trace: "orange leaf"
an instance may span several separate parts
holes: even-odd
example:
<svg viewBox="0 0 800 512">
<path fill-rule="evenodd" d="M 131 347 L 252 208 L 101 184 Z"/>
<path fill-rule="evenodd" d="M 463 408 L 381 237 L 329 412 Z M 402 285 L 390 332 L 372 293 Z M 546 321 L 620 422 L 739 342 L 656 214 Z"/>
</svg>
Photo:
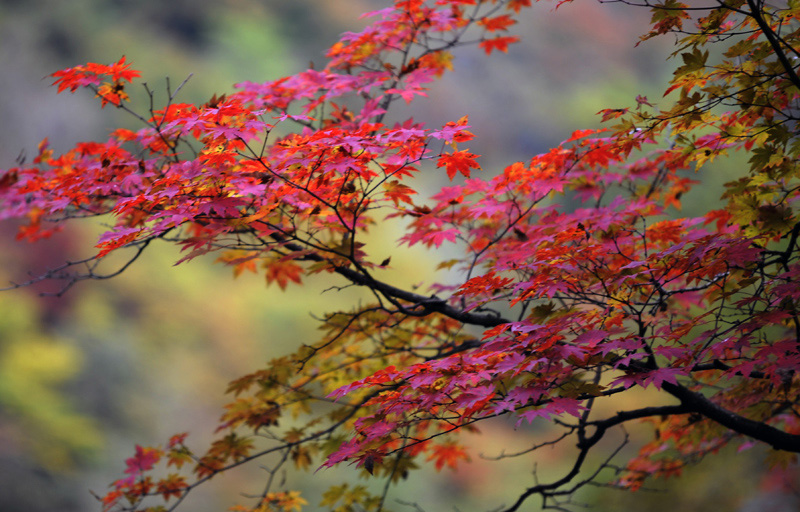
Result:
<svg viewBox="0 0 800 512">
<path fill-rule="evenodd" d="M 450 154 L 442 154 L 437 163 L 437 167 L 445 167 L 449 178 L 452 180 L 455 176 L 458 171 L 466 177 L 470 177 L 470 168 L 480 169 L 480 165 L 474 160 L 481 155 L 473 154 L 465 150 L 461 150 Z"/>
<path fill-rule="evenodd" d="M 267 285 L 273 282 L 277 282 L 280 288 L 284 291 L 290 280 L 301 285 L 301 277 L 304 269 L 299 265 L 290 260 L 284 261 L 279 260 L 268 264 L 266 275 Z"/>
<path fill-rule="evenodd" d="M 452 442 L 445 443 L 431 446 L 430 451 L 432 452 L 429 456 L 427 460 L 434 460 L 437 471 L 439 471 L 446 465 L 452 469 L 456 469 L 459 460 L 469 460 L 469 457 L 464 448 L 457 444 Z"/>
<path fill-rule="evenodd" d="M 511 0 L 507 5 L 507 9 L 511 10 L 512 8 L 518 14 L 523 7 L 531 7 L 531 0 Z"/>
<path fill-rule="evenodd" d="M 487 31 L 492 32 L 500 30 L 507 30 L 508 27 L 516 23 L 516 20 L 514 20 L 508 15 L 503 15 L 492 18 L 485 18 L 481 19 L 478 23 L 484 27 Z"/>
<path fill-rule="evenodd" d="M 516 36 L 501 36 L 494 38 L 485 40 L 480 42 L 479 46 L 484 49 L 487 55 L 491 54 L 492 51 L 497 50 L 507 53 L 509 44 L 518 42 L 520 38 Z"/>
</svg>

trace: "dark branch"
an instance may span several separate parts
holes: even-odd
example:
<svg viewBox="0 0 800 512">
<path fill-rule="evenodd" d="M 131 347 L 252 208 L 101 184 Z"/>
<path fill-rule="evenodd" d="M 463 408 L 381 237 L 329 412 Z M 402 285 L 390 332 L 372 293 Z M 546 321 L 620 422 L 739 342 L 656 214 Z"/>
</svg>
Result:
<svg viewBox="0 0 800 512">
<path fill-rule="evenodd" d="M 590 437 L 579 437 L 578 448 L 579 452 L 572 467 L 568 473 L 561 478 L 548 484 L 541 484 L 528 488 L 518 497 L 517 501 L 502 512 L 516 512 L 529 497 L 538 494 L 544 497 L 554 495 L 554 491 L 560 487 L 569 483 L 578 476 L 589 452 L 604 436 L 610 428 L 632 420 L 655 416 L 660 416 L 691 413 L 692 409 L 685 404 L 656 407 L 648 407 L 630 411 L 622 411 L 607 419 L 586 423 L 580 427 L 580 431 L 588 426 L 594 426 L 596 430 Z M 598 471 L 594 471 L 593 477 L 582 482 L 585 486 L 597 475 Z M 575 488 L 569 492 L 574 492 Z"/>
<path fill-rule="evenodd" d="M 680 385 L 663 382 L 663 389 L 680 400 L 682 405 L 706 417 L 735 432 L 765 443 L 776 449 L 800 454 L 800 435 L 789 434 L 765 423 L 749 419 L 734 413 L 714 403 L 707 398 Z"/>
</svg>

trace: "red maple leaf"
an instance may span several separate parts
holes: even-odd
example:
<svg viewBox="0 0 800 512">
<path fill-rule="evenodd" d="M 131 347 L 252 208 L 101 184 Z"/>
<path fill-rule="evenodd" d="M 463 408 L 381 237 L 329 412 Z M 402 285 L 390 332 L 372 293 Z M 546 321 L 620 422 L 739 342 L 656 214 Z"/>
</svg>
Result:
<svg viewBox="0 0 800 512">
<path fill-rule="evenodd" d="M 506 53 L 508 52 L 508 45 L 517 42 L 521 39 L 516 36 L 499 36 L 491 39 L 486 39 L 480 42 L 479 46 L 484 49 L 487 55 L 491 54 L 495 49 Z"/>
<path fill-rule="evenodd" d="M 429 449 L 430 453 L 427 460 L 433 461 L 438 472 L 446 465 L 451 469 L 455 470 L 459 461 L 464 460 L 469 461 L 469 455 L 463 447 L 453 442 L 432 445 Z"/>
<path fill-rule="evenodd" d="M 471 168 L 480 169 L 479 164 L 474 160 L 481 155 L 472 154 L 466 150 L 460 150 L 450 154 L 446 153 L 441 155 L 437 162 L 437 167 L 445 167 L 448 176 L 451 180 L 455 177 L 456 173 L 460 173 L 466 177 L 470 177 Z"/>
</svg>

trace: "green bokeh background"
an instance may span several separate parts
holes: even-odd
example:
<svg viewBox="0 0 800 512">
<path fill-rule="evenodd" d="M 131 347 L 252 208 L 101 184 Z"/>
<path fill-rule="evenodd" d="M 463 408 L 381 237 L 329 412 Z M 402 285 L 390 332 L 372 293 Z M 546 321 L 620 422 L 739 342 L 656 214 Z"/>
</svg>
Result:
<svg viewBox="0 0 800 512">
<path fill-rule="evenodd" d="M 230 270 L 202 260 L 174 267 L 179 255 L 174 247 L 156 247 L 116 280 L 80 284 L 60 298 L 39 297 L 32 287 L 0 295 L 0 511 L 81 511 L 100 509 L 88 489 L 104 495 L 107 485 L 119 476 L 135 444 L 162 444 L 171 434 L 189 430 L 195 447 L 210 438 L 224 402 L 225 383 L 274 356 L 284 354 L 316 334 L 311 312 L 321 313 L 358 300 L 356 292 L 321 292 L 333 283 L 317 279 L 282 293 L 250 274 L 233 280 Z M 64 151 L 77 141 L 101 138 L 111 127 L 136 124 L 110 108 L 101 111 L 89 93 L 57 96 L 46 76 L 55 70 L 90 61 L 111 63 L 124 54 L 143 75 L 142 79 L 163 98 L 167 76 L 173 88 L 191 74 L 180 99 L 201 103 L 242 80 L 267 81 L 323 62 L 324 51 L 342 31 L 363 27 L 359 14 L 387 4 L 377 0 L 0 0 L 0 168 L 11 167 L 20 155 L 35 155 L 38 142 L 48 136 L 55 151 Z M 572 130 L 597 126 L 599 109 L 631 106 L 637 93 L 658 99 L 669 76 L 669 40 L 633 47 L 649 16 L 645 10 L 580 1 L 554 11 L 552 2 L 533 7 L 516 30 L 524 39 L 506 55 L 485 56 L 477 47 L 458 50 L 454 72 L 432 86 L 428 97 L 400 114 L 438 126 L 468 113 L 478 139 L 469 147 L 480 155 L 486 174 L 536 154 L 567 138 Z M 473 462 L 458 474 L 423 472 L 413 476 L 395 496 L 419 503 L 427 510 L 483 510 L 511 499 L 531 480 L 534 467 L 543 480 L 564 470 L 569 449 L 545 450 L 539 456 L 514 458 L 502 474 L 483 458 L 526 447 L 546 426 L 516 429 L 513 422 L 497 421 L 469 439 L 474 448 Z M 730 454 L 722 462 L 703 466 L 677 490 L 629 495 L 598 490 L 581 497 L 602 510 L 734 510 L 756 495 L 756 458 Z M 89 253 L 101 226 L 80 223 L 43 245 L 13 243 L 14 224 L 0 224 L 0 281 L 14 280 Z M 375 233 L 373 251 L 392 255 L 395 284 L 422 284 L 449 277 L 431 270 L 445 254 L 395 248 L 402 226 L 388 224 Z M 246 491 L 258 492 L 261 474 L 257 469 L 222 476 L 185 504 L 185 511 L 223 510 Z M 324 486 L 344 478 L 358 480 L 356 471 L 344 466 L 300 479 L 313 511 Z M 719 196 L 719 190 L 705 188 L 686 199 L 686 210 Z M 429 193 L 446 181 L 431 168 L 420 180 Z M 725 168 L 713 168 L 706 177 L 714 187 L 727 180 Z M 712 476 L 724 468 L 724 486 Z"/>
</svg>

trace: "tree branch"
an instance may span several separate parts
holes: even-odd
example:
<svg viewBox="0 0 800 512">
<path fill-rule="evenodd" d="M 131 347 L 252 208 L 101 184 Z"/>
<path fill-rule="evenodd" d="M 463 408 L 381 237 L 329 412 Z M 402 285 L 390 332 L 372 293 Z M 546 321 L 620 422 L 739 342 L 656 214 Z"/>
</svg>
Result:
<svg viewBox="0 0 800 512">
<path fill-rule="evenodd" d="M 692 412 L 691 407 L 685 404 L 654 407 L 647 407 L 630 411 L 621 411 L 608 419 L 591 422 L 586 422 L 584 426 L 593 426 L 597 429 L 591 436 L 580 439 L 578 445 L 579 452 L 572 467 L 568 473 L 556 481 L 546 484 L 540 484 L 526 489 L 511 506 L 503 510 L 503 512 L 516 512 L 528 498 L 536 493 L 545 496 L 552 495 L 552 491 L 570 482 L 579 475 L 582 467 L 591 448 L 599 442 L 610 428 L 632 420 L 655 416 L 686 414 Z M 591 478 L 582 483 L 590 483 Z"/>
<path fill-rule="evenodd" d="M 664 382 L 663 389 L 680 400 L 681 404 L 733 431 L 765 443 L 776 449 L 800 454 L 800 435 L 790 434 L 764 423 L 741 416 L 714 403 L 707 398 L 680 385 Z"/>
<path fill-rule="evenodd" d="M 781 65 L 785 70 L 789 79 L 796 87 L 800 89 L 800 80 L 794 68 L 789 61 L 781 45 L 777 35 L 765 20 L 760 9 L 756 4 L 754 0 L 747 0 L 747 3 L 751 10 L 750 15 L 756 22 L 772 47 Z"/>
</svg>

